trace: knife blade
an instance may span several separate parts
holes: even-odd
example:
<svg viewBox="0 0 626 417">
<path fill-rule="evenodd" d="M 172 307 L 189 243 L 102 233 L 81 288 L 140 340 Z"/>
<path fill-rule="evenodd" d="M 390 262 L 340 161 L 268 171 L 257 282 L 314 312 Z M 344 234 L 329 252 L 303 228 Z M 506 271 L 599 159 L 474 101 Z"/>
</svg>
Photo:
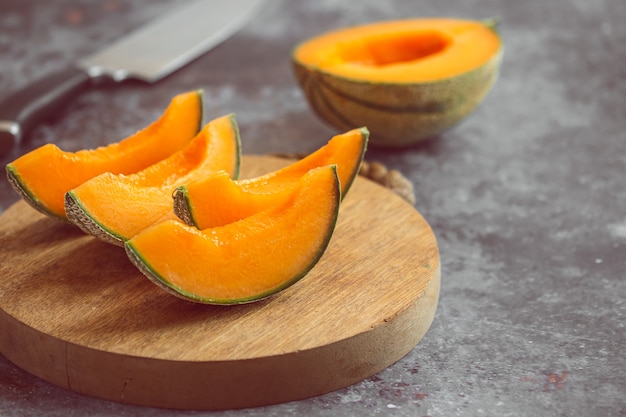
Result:
<svg viewBox="0 0 626 417">
<path fill-rule="evenodd" d="M 247 23 L 259 8 L 263 0 L 196 0 L 192 2 L 186 1 L 178 8 L 167 15 L 133 32 L 93 55 L 78 60 L 75 64 L 45 76 L 12 93 L 0 102 L 0 156 L 19 144 L 39 123 L 44 122 L 56 111 L 87 88 L 94 87 L 105 81 L 118 83 L 131 79 L 155 83 L 226 40 Z"/>
</svg>

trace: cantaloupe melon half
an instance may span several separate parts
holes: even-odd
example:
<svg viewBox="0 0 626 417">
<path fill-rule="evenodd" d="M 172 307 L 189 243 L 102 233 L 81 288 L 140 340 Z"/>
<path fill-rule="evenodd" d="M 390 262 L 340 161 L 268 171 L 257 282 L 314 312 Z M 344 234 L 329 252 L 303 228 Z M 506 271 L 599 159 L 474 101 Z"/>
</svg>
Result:
<svg viewBox="0 0 626 417">
<path fill-rule="evenodd" d="M 160 118 L 145 128 L 119 142 L 94 149 L 86 149 L 75 152 L 62 151 L 59 147 L 53 144 L 46 144 L 18 158 L 6 166 L 7 177 L 14 189 L 32 206 L 43 213 L 57 218 L 66 219 L 64 207 L 64 197 L 65 193 L 93 177 L 105 172 L 128 174 L 141 170 L 167 157 L 185 146 L 199 131 L 203 122 L 203 106 L 202 91 L 191 91 L 174 97 Z"/>
<path fill-rule="evenodd" d="M 223 171 L 237 179 L 239 172 L 241 153 L 240 138 L 235 118 L 232 114 L 215 119 L 208 123 L 186 147 L 167 158 L 143 170 L 131 175 L 117 175 L 105 173 L 90 179 L 66 194 L 65 209 L 68 219 L 84 231 L 110 243 L 119 245 L 156 222 L 176 218 L 172 206 L 172 191 L 181 184 L 189 182 L 194 178 L 201 178 L 218 171 Z"/>
<path fill-rule="evenodd" d="M 214 177 L 197 178 L 177 188 L 174 193 L 174 213 L 184 221 L 201 229 L 220 226 L 242 219 L 275 204 L 283 198 L 279 196 L 289 194 L 289 189 L 296 185 L 302 176 L 312 168 L 328 165 L 336 165 L 341 187 L 341 198 L 344 198 L 358 173 L 366 152 L 369 134 L 366 127 L 349 131 L 331 138 L 328 143 L 305 157 L 278 170 L 258 177 L 239 180 L 234 184 L 229 184 L 224 178 Z"/>
<path fill-rule="evenodd" d="M 126 242 L 126 251 L 132 262 L 152 281 L 174 295 L 195 302 L 213 304 L 240 304 L 262 299 L 286 288 L 306 275 L 319 260 L 326 249 L 335 227 L 340 201 L 340 186 L 334 165 L 314 169 L 301 178 L 290 197 L 279 205 L 225 226 L 201 230 L 172 219 L 152 226 Z"/>
<path fill-rule="evenodd" d="M 292 58 L 294 73 L 312 109 L 320 118 L 341 131 L 366 124 L 372 133 L 371 144 L 395 148 L 408 146 L 438 135 L 455 126 L 471 114 L 484 99 L 497 79 L 503 52 L 503 43 L 495 28 L 493 21 L 478 21 L 463 19 L 426 17 L 376 22 L 336 30 L 308 39 L 294 48 Z"/>
</svg>

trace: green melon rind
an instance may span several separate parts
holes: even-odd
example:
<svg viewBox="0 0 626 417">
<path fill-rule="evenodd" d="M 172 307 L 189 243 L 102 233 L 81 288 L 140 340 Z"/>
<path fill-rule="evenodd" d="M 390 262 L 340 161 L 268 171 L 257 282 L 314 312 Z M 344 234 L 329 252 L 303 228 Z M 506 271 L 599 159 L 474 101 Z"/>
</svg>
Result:
<svg viewBox="0 0 626 417">
<path fill-rule="evenodd" d="M 200 117 L 198 119 L 198 123 L 196 127 L 196 134 L 201 131 L 202 128 L 205 123 L 205 109 L 204 94 L 204 90 L 202 89 L 198 89 L 194 91 L 197 93 L 199 100 L 199 113 Z"/>
<path fill-rule="evenodd" d="M 65 194 L 65 209 L 66 215 L 69 221 L 74 224 L 87 234 L 96 237 L 105 242 L 118 246 L 123 246 L 125 241 L 129 238 L 118 234 L 93 218 L 81 203 L 80 199 L 71 191 L 70 191 Z"/>
<path fill-rule="evenodd" d="M 370 134 L 370 130 L 366 127 L 360 127 L 359 130 L 361 134 L 361 147 L 360 154 L 357 160 L 357 162 L 347 183 L 343 191 L 341 196 L 341 200 L 343 200 L 352 186 L 355 180 L 359 174 L 361 165 L 365 159 L 365 157 L 367 150 L 367 146 L 369 142 Z"/>
<path fill-rule="evenodd" d="M 371 140 L 373 144 L 391 147 L 400 147 L 409 145 L 437 135 L 453 127 L 470 115 L 484 99 L 498 77 L 501 53 L 499 53 L 481 67 L 453 78 L 432 83 L 398 84 L 371 83 L 343 78 L 313 70 L 296 64 L 296 74 L 301 85 L 307 85 L 304 91 L 313 110 L 321 119 L 340 130 L 345 130 L 366 124 L 371 133 Z M 368 101 L 369 97 L 379 97 L 378 101 Z M 405 103 L 422 103 L 415 105 L 409 105 Z"/>
<path fill-rule="evenodd" d="M 37 211 L 47 216 L 67 222 L 67 219 L 46 209 L 45 207 L 30 189 L 25 184 L 21 179 L 19 174 L 13 165 L 10 163 L 6 165 L 6 172 L 8 181 L 14 190 L 19 194 L 21 198 Z"/>
<path fill-rule="evenodd" d="M 230 120 L 235 134 L 236 148 L 236 162 L 231 178 L 235 180 L 239 178 L 241 169 L 242 153 L 242 143 L 240 133 L 239 126 L 237 122 L 235 114 L 230 114 Z"/>
<path fill-rule="evenodd" d="M 299 273 L 282 284 L 265 292 L 248 297 L 236 299 L 225 299 L 205 298 L 189 292 L 175 285 L 170 282 L 144 259 L 139 251 L 133 246 L 131 241 L 125 242 L 125 248 L 127 255 L 132 263 L 152 282 L 165 291 L 179 298 L 189 301 L 197 303 L 216 305 L 234 305 L 247 304 L 265 299 L 293 285 L 307 275 L 319 261 L 326 250 L 330 242 L 336 226 L 337 222 L 341 197 L 340 186 L 335 167 L 336 186 L 335 199 L 335 208 L 333 217 L 328 221 L 328 229 L 323 240 L 320 244 L 307 266 Z"/>
</svg>

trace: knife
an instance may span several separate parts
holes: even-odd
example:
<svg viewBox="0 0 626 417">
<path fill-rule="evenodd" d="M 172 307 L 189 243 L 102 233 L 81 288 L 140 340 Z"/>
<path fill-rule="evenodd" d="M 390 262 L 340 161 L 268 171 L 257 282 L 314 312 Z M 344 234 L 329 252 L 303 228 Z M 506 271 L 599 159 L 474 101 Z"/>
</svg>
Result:
<svg viewBox="0 0 626 417">
<path fill-rule="evenodd" d="M 245 24 L 259 7 L 263 0 L 197 0 L 181 2 L 181 6 L 168 15 L 133 32 L 104 49 L 77 62 L 73 65 L 46 76 L 9 95 L 0 102 L 0 155 L 4 154 L 22 141 L 34 127 L 43 122 L 64 104 L 86 89 L 100 84 L 105 81 L 120 82 L 131 79 L 154 83 L 226 40 Z"/>
</svg>

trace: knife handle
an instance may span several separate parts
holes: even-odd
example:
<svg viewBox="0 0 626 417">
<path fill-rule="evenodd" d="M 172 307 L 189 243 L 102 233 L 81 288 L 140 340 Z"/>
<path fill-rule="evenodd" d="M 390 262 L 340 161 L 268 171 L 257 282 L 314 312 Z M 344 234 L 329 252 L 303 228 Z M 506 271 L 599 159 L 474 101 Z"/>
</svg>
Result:
<svg viewBox="0 0 626 417">
<path fill-rule="evenodd" d="M 92 77 L 84 70 L 76 67 L 69 67 L 51 74 L 12 93 L 0 102 L 0 156 L 6 153 L 21 142 L 24 137 L 40 123 L 45 121 L 57 111 L 68 101 L 90 85 Z"/>
</svg>

